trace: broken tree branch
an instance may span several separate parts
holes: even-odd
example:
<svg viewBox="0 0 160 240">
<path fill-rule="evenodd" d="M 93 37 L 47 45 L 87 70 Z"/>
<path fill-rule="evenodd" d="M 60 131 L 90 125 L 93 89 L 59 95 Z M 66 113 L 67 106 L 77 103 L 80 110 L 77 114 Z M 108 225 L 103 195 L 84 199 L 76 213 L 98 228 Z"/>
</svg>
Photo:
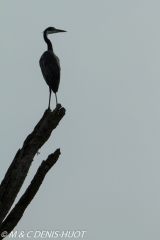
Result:
<svg viewBox="0 0 160 240">
<path fill-rule="evenodd" d="M 12 231 L 19 221 L 23 215 L 23 214 L 27 207 L 30 203 L 36 194 L 45 177 L 47 173 L 51 168 L 57 161 L 59 157 L 60 153 L 60 149 L 58 149 L 52 154 L 50 154 L 46 160 L 42 162 L 29 186 L 18 202 L 1 225 L 0 228 L 0 240 L 3 238 L 1 235 L 3 232 L 7 232 L 8 234 Z"/>
<path fill-rule="evenodd" d="M 31 134 L 30 133 L 24 142 L 24 143 L 21 149 L 18 150 L 16 155 L 7 172 L 0 186 L 0 225 L 8 213 L 15 200 L 16 197 L 19 191 L 22 186 L 32 162 L 35 155 L 38 151 L 48 139 L 50 136 L 52 132 L 57 126 L 65 114 L 65 109 L 59 104 L 57 104 L 57 107 L 52 111 L 48 109 L 45 111 L 43 116 L 36 126 Z"/>
</svg>

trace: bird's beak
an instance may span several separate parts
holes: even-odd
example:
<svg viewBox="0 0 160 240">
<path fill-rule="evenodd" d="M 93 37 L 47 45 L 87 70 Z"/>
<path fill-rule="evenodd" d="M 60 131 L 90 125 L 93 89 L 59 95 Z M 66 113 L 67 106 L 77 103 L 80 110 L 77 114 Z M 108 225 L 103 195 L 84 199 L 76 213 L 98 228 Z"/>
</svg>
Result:
<svg viewBox="0 0 160 240">
<path fill-rule="evenodd" d="M 65 30 L 55 29 L 55 31 L 56 33 L 61 32 L 67 32 Z"/>
</svg>

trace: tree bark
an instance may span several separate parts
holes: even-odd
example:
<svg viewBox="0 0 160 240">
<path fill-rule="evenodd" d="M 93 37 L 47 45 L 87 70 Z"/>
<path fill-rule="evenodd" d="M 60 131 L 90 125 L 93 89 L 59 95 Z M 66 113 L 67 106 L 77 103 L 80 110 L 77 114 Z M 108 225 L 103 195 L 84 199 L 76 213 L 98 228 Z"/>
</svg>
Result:
<svg viewBox="0 0 160 240">
<path fill-rule="evenodd" d="M 32 133 L 28 135 L 28 136 L 24 142 L 22 148 L 18 150 L 13 161 L 10 166 L 0 186 L 0 232 L 4 231 L 11 232 L 22 216 L 25 210 L 35 195 L 39 188 L 46 174 L 49 170 L 55 163 L 57 161 L 60 154 L 60 149 L 57 149 L 53 154 L 49 155 L 46 161 L 43 161 L 37 172 L 30 185 L 24 194 L 5 220 L 4 220 L 14 202 L 16 197 L 22 186 L 32 162 L 35 155 L 42 146 L 49 138 L 52 132 L 57 126 L 65 114 L 65 109 L 59 104 L 57 104 L 57 107 L 52 111 L 48 109 L 45 111 L 43 116 L 35 127 Z"/>
</svg>

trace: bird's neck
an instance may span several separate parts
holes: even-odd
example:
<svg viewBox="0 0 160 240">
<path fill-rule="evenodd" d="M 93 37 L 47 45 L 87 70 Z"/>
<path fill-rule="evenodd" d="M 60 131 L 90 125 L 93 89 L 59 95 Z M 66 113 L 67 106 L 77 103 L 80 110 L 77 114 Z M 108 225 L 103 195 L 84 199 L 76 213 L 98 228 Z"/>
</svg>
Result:
<svg viewBox="0 0 160 240">
<path fill-rule="evenodd" d="M 47 43 L 48 49 L 48 50 L 53 51 L 52 43 L 51 42 L 47 37 L 47 35 L 45 31 L 44 30 L 44 34 L 43 34 L 45 42 Z"/>
</svg>

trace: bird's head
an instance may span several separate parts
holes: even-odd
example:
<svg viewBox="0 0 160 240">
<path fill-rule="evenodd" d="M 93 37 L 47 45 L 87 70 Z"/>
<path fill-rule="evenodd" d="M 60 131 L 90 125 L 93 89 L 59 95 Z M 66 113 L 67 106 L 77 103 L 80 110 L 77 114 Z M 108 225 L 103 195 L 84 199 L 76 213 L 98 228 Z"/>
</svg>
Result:
<svg viewBox="0 0 160 240">
<path fill-rule="evenodd" d="M 49 27 L 43 31 L 45 32 L 43 33 L 46 33 L 46 35 L 56 33 L 62 32 L 66 32 L 66 31 L 54 28 L 55 27 Z"/>
</svg>

